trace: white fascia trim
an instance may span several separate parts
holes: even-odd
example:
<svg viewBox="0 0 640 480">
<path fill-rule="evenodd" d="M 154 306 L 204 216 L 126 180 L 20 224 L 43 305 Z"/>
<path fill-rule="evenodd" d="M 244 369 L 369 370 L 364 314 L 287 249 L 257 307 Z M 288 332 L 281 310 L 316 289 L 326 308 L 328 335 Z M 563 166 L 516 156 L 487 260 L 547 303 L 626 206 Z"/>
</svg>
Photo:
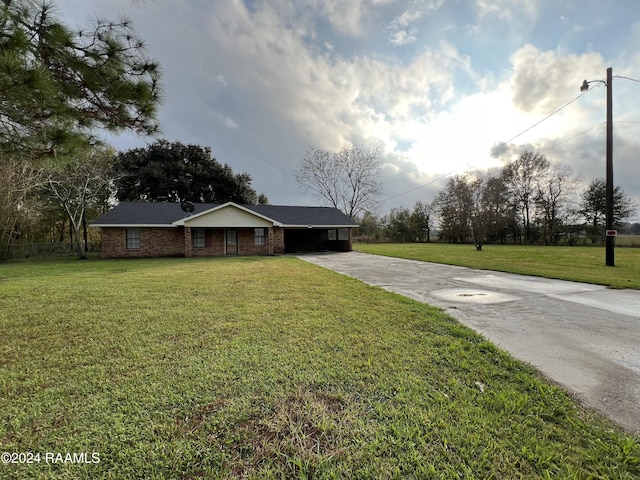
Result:
<svg viewBox="0 0 640 480">
<path fill-rule="evenodd" d="M 230 206 L 232 206 L 252 215 L 270 222 L 275 226 L 283 226 L 280 222 L 265 216 L 257 213 L 249 209 L 237 204 L 233 202 L 229 202 L 222 204 L 194 215 L 183 218 L 172 223 L 175 226 L 184 226 L 186 222 L 187 222 L 198 217 L 218 210 Z"/>
<path fill-rule="evenodd" d="M 175 225 L 171 224 L 91 224 L 90 227 L 113 228 L 175 228 Z"/>
<path fill-rule="evenodd" d="M 358 225 L 333 225 L 335 224 L 329 225 L 312 225 L 306 224 L 308 225 L 280 225 L 284 228 L 311 228 L 309 229 L 318 228 L 327 228 L 331 229 L 338 228 L 356 228 L 360 226 Z"/>
</svg>

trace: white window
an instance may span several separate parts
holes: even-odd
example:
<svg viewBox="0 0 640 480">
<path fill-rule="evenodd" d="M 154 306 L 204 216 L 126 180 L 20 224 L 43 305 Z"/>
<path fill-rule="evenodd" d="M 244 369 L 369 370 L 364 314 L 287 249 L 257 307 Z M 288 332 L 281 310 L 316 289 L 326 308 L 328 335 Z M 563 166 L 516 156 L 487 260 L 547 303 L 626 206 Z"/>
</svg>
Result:
<svg viewBox="0 0 640 480">
<path fill-rule="evenodd" d="M 349 229 L 347 228 L 340 228 L 342 229 L 338 229 L 338 240 L 340 240 L 344 241 L 345 240 L 349 240 Z"/>
<path fill-rule="evenodd" d="M 141 244 L 140 229 L 138 228 L 127 228 L 126 231 L 126 249 L 141 249 Z"/>
<path fill-rule="evenodd" d="M 264 228 L 255 228 L 254 233 L 255 231 L 255 245 L 258 246 L 262 246 L 266 245 L 266 229 Z"/>
<path fill-rule="evenodd" d="M 205 246 L 205 230 L 202 228 L 194 228 L 196 229 L 192 229 L 192 244 L 193 248 L 204 248 Z"/>
<path fill-rule="evenodd" d="M 332 241 L 337 239 L 336 232 L 336 230 L 335 229 L 332 229 L 328 230 L 328 240 Z"/>
</svg>

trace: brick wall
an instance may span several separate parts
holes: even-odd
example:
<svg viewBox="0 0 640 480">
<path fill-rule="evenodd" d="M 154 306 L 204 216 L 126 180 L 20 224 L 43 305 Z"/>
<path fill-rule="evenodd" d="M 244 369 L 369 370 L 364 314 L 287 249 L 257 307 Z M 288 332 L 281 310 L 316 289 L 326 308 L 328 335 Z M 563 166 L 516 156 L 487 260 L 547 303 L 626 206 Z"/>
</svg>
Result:
<svg viewBox="0 0 640 480">
<path fill-rule="evenodd" d="M 220 256 L 225 255 L 225 229 L 205 229 L 205 248 L 192 248 L 192 233 L 190 228 L 180 227 L 176 228 L 140 228 L 140 249 L 126 249 L 126 228 L 102 228 L 102 258 L 131 258 L 154 257 L 183 256 Z M 238 229 L 238 255 L 279 255 L 284 254 L 284 230 L 279 227 L 267 228 L 266 245 L 255 245 L 255 232 L 253 228 Z M 350 241 L 344 244 L 344 250 L 350 249 Z"/>
<path fill-rule="evenodd" d="M 268 228 L 265 245 L 255 245 L 255 230 L 252 228 L 238 228 L 238 255 L 270 255 L 276 253 L 273 244 L 274 240 L 273 229 Z M 225 243 L 225 229 L 205 229 L 205 247 L 201 248 L 192 248 L 191 251 L 192 256 L 220 256 L 226 254 Z"/>
<path fill-rule="evenodd" d="M 265 245 L 255 245 L 255 233 L 254 229 L 240 229 L 238 233 L 239 241 L 239 255 L 269 255 L 269 250 L 268 231 L 265 240 Z"/>
<path fill-rule="evenodd" d="M 205 229 L 205 247 L 191 249 L 192 256 L 221 256 L 225 254 L 224 245 L 225 240 L 224 233 L 224 229 Z"/>
<path fill-rule="evenodd" d="M 126 228 L 102 228 L 102 258 L 132 258 L 153 257 L 184 256 L 184 228 L 181 227 L 177 228 L 140 228 L 140 249 L 126 249 Z"/>
<path fill-rule="evenodd" d="M 275 227 L 271 230 L 273 230 L 273 255 L 280 255 L 285 253 L 284 248 L 284 230 L 279 227 Z"/>
</svg>

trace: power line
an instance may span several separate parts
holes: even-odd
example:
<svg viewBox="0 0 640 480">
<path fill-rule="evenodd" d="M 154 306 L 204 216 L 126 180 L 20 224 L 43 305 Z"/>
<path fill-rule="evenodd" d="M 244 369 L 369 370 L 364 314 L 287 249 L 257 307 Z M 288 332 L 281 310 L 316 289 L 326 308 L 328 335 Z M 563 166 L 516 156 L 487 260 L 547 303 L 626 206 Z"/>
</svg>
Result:
<svg viewBox="0 0 640 480">
<path fill-rule="evenodd" d="M 565 108 L 577 100 L 589 91 L 585 91 L 560 107 L 555 110 L 551 113 L 542 119 L 518 134 L 494 148 L 489 151 L 489 154 L 492 154 L 512 141 L 540 124 Z"/>
<path fill-rule="evenodd" d="M 554 148 L 571 140 L 590 132 L 591 131 L 606 124 L 606 122 L 602 122 L 589 129 L 574 135 L 570 137 L 566 138 L 559 142 L 551 146 L 541 150 L 541 153 L 543 153 Z"/>
<path fill-rule="evenodd" d="M 640 80 L 624 76 L 621 76 L 615 75 L 612 77 L 616 78 L 620 78 L 625 79 L 636 82 L 640 83 Z"/>
<path fill-rule="evenodd" d="M 554 149 L 556 147 L 576 138 L 586 134 L 602 126 L 606 125 L 606 122 L 602 122 L 586 130 L 566 138 L 551 146 L 540 150 L 541 153 Z M 640 126 L 640 121 L 615 121 L 614 124 L 639 124 Z"/>
<path fill-rule="evenodd" d="M 560 107 L 555 110 L 545 117 L 505 142 L 490 150 L 488 154 L 492 154 L 512 141 L 532 129 L 559 112 L 588 92 L 589 91 L 585 91 Z M 419 186 L 399 194 L 381 200 L 384 202 L 406 195 L 413 192 L 444 179 L 452 174 L 465 168 L 471 164 L 467 162 L 467 164 L 437 178 Z"/>
<path fill-rule="evenodd" d="M 403 196 L 418 190 L 434 183 L 438 182 L 443 179 L 458 171 L 463 169 L 470 165 L 470 163 L 463 166 L 449 172 L 437 178 L 419 186 L 412 189 L 396 195 L 386 198 L 382 200 L 384 202 Z"/>
</svg>

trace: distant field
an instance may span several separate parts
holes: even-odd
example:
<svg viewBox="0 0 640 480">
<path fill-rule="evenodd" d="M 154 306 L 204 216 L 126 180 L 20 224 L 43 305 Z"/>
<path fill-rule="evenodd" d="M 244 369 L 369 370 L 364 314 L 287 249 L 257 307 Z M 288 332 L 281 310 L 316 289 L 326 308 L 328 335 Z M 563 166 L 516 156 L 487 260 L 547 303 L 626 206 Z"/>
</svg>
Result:
<svg viewBox="0 0 640 480">
<path fill-rule="evenodd" d="M 627 247 L 640 248 L 640 235 L 618 235 L 616 238 L 616 245 L 622 247 Z"/>
<path fill-rule="evenodd" d="M 496 245 L 485 245 L 481 251 L 477 251 L 473 245 L 448 244 L 439 243 L 369 244 L 355 244 L 353 249 L 368 253 L 483 269 L 599 284 L 619 288 L 627 288 L 640 289 L 640 249 L 630 248 L 615 248 L 615 267 L 607 267 L 605 263 L 605 247 L 559 247 Z"/>
<path fill-rule="evenodd" d="M 132 260 L 57 260 L 0 265 L 0 452 L 9 452 L 0 465 L 0 478 L 158 478 L 254 479 L 285 478 L 379 479 L 384 478 L 639 478 L 640 472 L 639 443 L 596 414 L 581 408 L 562 390 L 546 382 L 535 372 L 439 310 L 289 257 Z M 75 453 L 88 463 L 47 463 L 46 453 L 60 459 Z M 19 462 L 38 455 L 40 463 Z"/>
</svg>

